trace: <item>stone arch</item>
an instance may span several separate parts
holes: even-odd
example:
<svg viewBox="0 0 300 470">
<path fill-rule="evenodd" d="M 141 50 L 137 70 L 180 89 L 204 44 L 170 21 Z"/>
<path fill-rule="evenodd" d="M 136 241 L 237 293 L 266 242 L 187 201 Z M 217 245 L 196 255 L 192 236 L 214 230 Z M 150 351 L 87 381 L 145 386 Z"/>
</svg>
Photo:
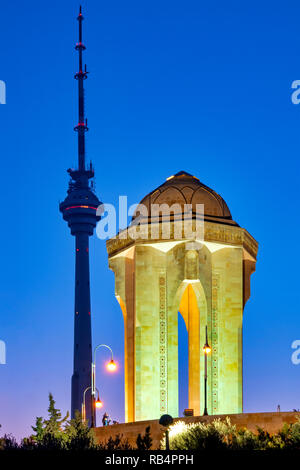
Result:
<svg viewBox="0 0 300 470">
<path fill-rule="evenodd" d="M 188 361 L 189 379 L 189 408 L 193 409 L 195 415 L 200 415 L 200 404 L 201 370 L 200 366 L 202 357 L 202 342 L 204 345 L 205 333 L 205 325 L 207 324 L 208 316 L 207 302 L 204 290 L 200 280 L 195 281 L 183 281 L 178 288 L 175 298 L 175 303 L 177 310 L 183 317 L 188 333 L 188 345 L 189 357 Z"/>
<path fill-rule="evenodd" d="M 120 295 L 116 294 L 116 298 L 121 308 L 122 313 L 123 315 L 124 323 L 124 325 L 127 319 L 127 314 L 125 302 L 123 300 Z"/>
<path fill-rule="evenodd" d="M 125 303 L 120 295 L 116 294 L 116 298 L 120 306 L 123 315 L 124 323 L 124 375 L 125 389 L 124 387 L 125 395 L 125 422 L 132 421 L 134 418 L 134 351 L 134 332 L 132 326 L 128 320 L 127 309 Z"/>
</svg>

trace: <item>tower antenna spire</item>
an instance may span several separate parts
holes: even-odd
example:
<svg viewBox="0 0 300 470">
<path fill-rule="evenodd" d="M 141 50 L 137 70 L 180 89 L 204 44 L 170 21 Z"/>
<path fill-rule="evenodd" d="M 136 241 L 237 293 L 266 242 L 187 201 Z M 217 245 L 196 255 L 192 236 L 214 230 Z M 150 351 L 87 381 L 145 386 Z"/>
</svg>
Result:
<svg viewBox="0 0 300 470">
<path fill-rule="evenodd" d="M 84 92 L 83 83 L 87 76 L 86 67 L 83 71 L 82 54 L 85 49 L 82 39 L 82 28 L 83 14 L 80 6 L 78 18 L 79 28 L 79 41 L 75 47 L 79 54 L 79 71 L 74 75 L 78 83 L 78 108 L 79 116 L 78 123 L 75 129 L 78 134 L 78 168 L 71 168 L 67 170 L 70 176 L 69 186 L 66 197 L 59 207 L 64 219 L 68 224 L 72 234 L 75 238 L 75 294 L 74 317 L 74 357 L 72 383 L 72 392 L 71 415 L 74 419 L 76 415 L 76 410 L 80 411 L 84 395 L 87 390 L 91 390 L 92 337 L 91 330 L 91 310 L 90 287 L 89 256 L 89 237 L 92 236 L 97 223 L 101 219 L 96 210 L 101 204 L 90 181 L 94 176 L 92 165 L 86 168 L 85 155 L 85 133 L 87 129 L 87 122 L 84 112 Z M 93 397 L 90 392 L 86 398 L 88 402 L 86 416 L 90 423 L 95 423 L 95 410 Z"/>
<path fill-rule="evenodd" d="M 79 26 L 79 41 L 75 47 L 79 54 L 79 71 L 75 74 L 75 78 L 78 82 L 78 123 L 74 129 L 78 134 L 78 171 L 85 171 L 85 133 L 88 129 L 87 124 L 87 120 L 85 119 L 84 104 L 84 90 L 83 81 L 87 78 L 87 74 L 86 65 L 84 71 L 82 64 L 82 53 L 86 48 L 83 43 L 82 36 L 82 22 L 84 18 L 82 14 L 82 7 L 80 6 L 79 14 L 77 18 Z"/>
</svg>

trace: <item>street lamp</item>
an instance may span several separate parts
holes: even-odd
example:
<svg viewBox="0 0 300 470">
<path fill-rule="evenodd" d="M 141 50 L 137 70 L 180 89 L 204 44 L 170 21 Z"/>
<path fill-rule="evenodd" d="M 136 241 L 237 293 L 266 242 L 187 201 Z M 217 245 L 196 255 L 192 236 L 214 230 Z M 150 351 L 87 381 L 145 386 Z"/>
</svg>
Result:
<svg viewBox="0 0 300 470">
<path fill-rule="evenodd" d="M 98 396 L 98 397 L 96 401 L 95 402 L 95 407 L 98 408 L 102 408 L 103 406 L 103 404 L 99 397 L 99 393 Z"/>
<path fill-rule="evenodd" d="M 107 364 L 106 366 L 107 368 L 110 372 L 114 372 L 116 370 L 117 366 L 113 359 L 111 359 Z"/>
<path fill-rule="evenodd" d="M 107 348 L 110 352 L 111 353 L 111 357 L 110 361 L 106 364 L 106 367 L 108 371 L 112 372 L 116 370 L 117 366 L 113 359 L 113 352 L 111 348 L 107 345 L 105 344 L 99 344 L 94 348 L 93 357 L 93 361 L 91 367 L 91 404 L 92 408 L 91 421 L 91 427 L 95 427 L 96 423 L 95 411 L 95 407 L 97 407 L 98 408 L 102 406 L 97 406 L 97 401 L 95 401 L 96 391 L 96 354 L 97 350 L 101 347 Z M 99 395 L 98 393 L 98 397 L 99 399 Z M 95 406 L 94 405 L 95 402 Z"/>
<path fill-rule="evenodd" d="M 160 416 L 159 424 L 166 428 L 165 433 L 166 445 L 165 443 L 166 448 L 166 452 L 170 450 L 169 441 L 169 427 L 173 422 L 173 417 L 167 414 Z"/>
<path fill-rule="evenodd" d="M 207 329 L 207 325 L 206 327 L 206 340 L 203 350 L 205 357 L 205 365 L 204 384 L 204 415 L 208 415 L 207 408 L 207 357 L 210 352 L 211 352 L 211 348 L 208 342 Z"/>
<path fill-rule="evenodd" d="M 82 418 L 82 422 L 85 422 L 86 418 L 86 403 L 85 405 L 86 392 L 92 388 L 91 385 L 84 390 L 83 397 L 82 408 L 81 412 Z M 104 405 L 103 404 L 99 396 L 99 391 L 96 387 L 96 390 L 98 394 L 97 400 L 95 402 L 95 407 L 100 408 Z"/>
</svg>

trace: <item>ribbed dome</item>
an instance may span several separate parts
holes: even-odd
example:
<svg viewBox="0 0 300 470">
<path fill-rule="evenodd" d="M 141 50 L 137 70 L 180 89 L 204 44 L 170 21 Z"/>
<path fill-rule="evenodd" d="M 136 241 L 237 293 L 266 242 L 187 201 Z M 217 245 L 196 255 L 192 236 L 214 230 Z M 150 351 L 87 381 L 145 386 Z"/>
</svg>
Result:
<svg viewBox="0 0 300 470">
<path fill-rule="evenodd" d="M 151 192 L 142 199 L 140 203 L 146 206 L 150 216 L 151 212 L 151 204 L 167 204 L 170 206 L 174 204 L 180 204 L 183 211 L 184 207 L 184 204 L 192 204 L 193 213 L 196 213 L 196 204 L 204 204 L 204 215 L 206 219 L 219 219 L 217 218 L 225 219 L 232 224 L 232 217 L 228 207 L 222 197 L 213 190 L 202 183 L 194 176 L 184 171 L 180 171 L 173 176 L 167 178 L 166 182 Z M 138 206 L 134 217 L 139 214 L 139 208 Z"/>
</svg>

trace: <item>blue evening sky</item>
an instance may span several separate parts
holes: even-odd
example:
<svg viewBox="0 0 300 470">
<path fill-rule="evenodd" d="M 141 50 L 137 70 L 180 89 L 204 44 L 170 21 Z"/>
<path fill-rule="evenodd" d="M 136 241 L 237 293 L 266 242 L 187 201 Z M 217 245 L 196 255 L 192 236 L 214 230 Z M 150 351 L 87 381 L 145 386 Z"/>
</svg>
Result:
<svg viewBox="0 0 300 470">
<path fill-rule="evenodd" d="M 299 2 L 238 1 L 154 0 L 150 2 L 114 0 L 107 2 L 90 0 L 83 2 L 84 22 L 85 57 L 90 73 L 86 86 L 86 107 L 90 130 L 87 137 L 87 156 L 95 164 L 97 196 L 103 201 L 117 204 L 119 195 L 126 195 L 132 205 L 178 170 L 187 170 L 222 195 L 231 209 L 234 219 L 259 241 L 257 272 L 252 277 L 252 296 L 244 311 L 244 411 L 274 411 L 279 403 L 283 411 L 299 407 L 300 366 L 291 363 L 291 341 L 300 338 L 299 295 L 299 195 L 300 107 L 291 103 L 291 83 L 300 77 L 300 52 Z M 35 416 L 45 416 L 49 390 L 53 393 L 59 407 L 64 411 L 70 408 L 70 379 L 72 372 L 74 276 L 74 241 L 58 210 L 58 204 L 66 195 L 68 179 L 66 169 L 77 161 L 76 137 L 73 128 L 77 121 L 76 83 L 73 76 L 77 69 L 76 53 L 78 1 L 49 1 L 17 0 L 1 4 L 1 57 L 0 78 L 7 84 L 7 105 L 0 105 L 1 193 L 0 339 L 7 343 L 7 365 L 0 365 L 0 420 L 3 432 L 12 432 L 19 438 L 30 433 Z M 104 371 L 105 351 L 99 352 L 97 373 L 105 408 L 114 419 L 124 420 L 123 387 L 123 319 L 114 294 L 114 277 L 108 266 L 105 243 L 94 237 L 91 241 L 91 268 L 93 341 L 111 345 L 120 364 L 119 373 L 113 376 Z M 186 348 L 182 347 L 180 408 L 186 407 Z"/>
</svg>

